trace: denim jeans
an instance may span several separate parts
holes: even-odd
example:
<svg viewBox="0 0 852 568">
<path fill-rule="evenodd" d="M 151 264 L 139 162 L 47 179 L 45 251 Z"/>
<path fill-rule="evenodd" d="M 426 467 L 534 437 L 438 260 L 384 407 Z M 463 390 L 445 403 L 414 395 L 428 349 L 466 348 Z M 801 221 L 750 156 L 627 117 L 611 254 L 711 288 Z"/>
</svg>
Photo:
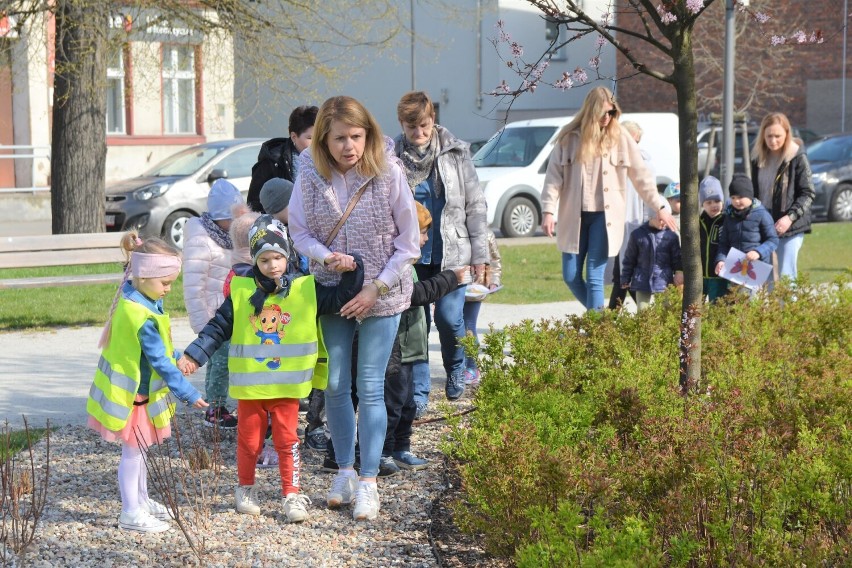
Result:
<svg viewBox="0 0 852 568">
<path fill-rule="evenodd" d="M 571 291 L 586 309 L 602 310 L 604 306 L 604 278 L 608 257 L 608 241 L 605 216 L 604 212 L 581 212 L 581 219 L 579 247 L 577 254 L 563 253 L 563 278 Z M 583 277 L 583 266 L 585 262 L 586 270 L 585 281 Z"/>
<path fill-rule="evenodd" d="M 367 318 L 360 323 L 337 315 L 324 315 L 319 318 L 329 357 L 329 378 L 326 393 L 326 415 L 338 465 L 342 468 L 351 467 L 355 460 L 355 433 L 356 429 L 355 412 L 351 396 L 352 386 L 352 375 L 351 364 L 353 339 L 358 325 L 359 333 L 356 386 L 359 400 L 359 408 L 357 428 L 360 449 L 361 477 L 366 478 L 376 477 L 387 428 L 387 417 L 384 399 L 385 373 L 401 317 L 397 314 L 392 316 Z"/>
<path fill-rule="evenodd" d="M 415 404 L 428 404 L 429 396 L 431 389 L 431 379 L 428 359 L 411 363 L 413 378 L 413 397 Z"/>
<path fill-rule="evenodd" d="M 779 244 L 776 250 L 779 268 L 779 277 L 787 276 L 794 280 L 797 278 L 797 259 L 799 251 L 803 245 L 804 233 L 800 233 L 793 236 L 779 238 Z"/>
<path fill-rule="evenodd" d="M 438 331 L 441 348 L 443 364 L 447 377 L 454 376 L 461 376 L 464 371 L 464 349 L 457 341 L 465 336 L 465 331 L 463 315 L 463 308 L 465 301 L 465 286 L 461 286 L 435 302 L 435 324 Z M 419 280 L 423 281 L 441 272 L 441 267 L 437 265 L 427 265 L 417 264 L 415 268 Z M 427 324 L 427 329 L 429 329 L 431 314 L 426 308 Z"/>
<path fill-rule="evenodd" d="M 470 332 L 479 344 L 477 330 L 477 322 L 482 303 L 481 301 L 466 301 L 464 305 L 463 311 L 465 327 L 466 332 Z M 465 369 L 478 369 L 476 358 L 465 355 Z"/>
</svg>

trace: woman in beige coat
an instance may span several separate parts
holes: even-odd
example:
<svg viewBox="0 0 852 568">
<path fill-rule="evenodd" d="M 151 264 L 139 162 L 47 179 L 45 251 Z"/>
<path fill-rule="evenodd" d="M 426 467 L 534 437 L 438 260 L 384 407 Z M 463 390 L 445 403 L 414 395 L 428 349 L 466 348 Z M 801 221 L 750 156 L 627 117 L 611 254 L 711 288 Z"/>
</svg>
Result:
<svg viewBox="0 0 852 568">
<path fill-rule="evenodd" d="M 550 157 L 542 195 L 543 216 L 542 228 L 546 235 L 553 236 L 557 219 L 560 225 L 557 245 L 563 256 L 563 278 L 571 291 L 586 309 L 602 310 L 604 306 L 604 274 L 608 258 L 618 255 L 624 235 L 626 186 L 628 178 L 644 202 L 674 231 L 676 226 L 670 213 L 662 210 L 666 201 L 658 194 L 653 177 L 645 165 L 638 147 L 633 138 L 618 125 L 620 110 L 611 91 L 603 87 L 596 87 L 590 91 L 576 117 L 562 129 Z M 585 280 L 582 272 L 586 263 Z"/>
</svg>

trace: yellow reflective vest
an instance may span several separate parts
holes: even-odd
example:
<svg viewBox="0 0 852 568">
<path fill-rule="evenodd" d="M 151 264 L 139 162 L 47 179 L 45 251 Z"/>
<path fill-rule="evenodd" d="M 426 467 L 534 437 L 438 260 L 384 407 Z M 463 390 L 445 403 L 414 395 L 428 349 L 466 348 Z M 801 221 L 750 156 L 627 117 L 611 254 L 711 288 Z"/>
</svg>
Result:
<svg viewBox="0 0 852 568">
<path fill-rule="evenodd" d="M 328 379 L 328 360 L 317 318 L 317 300 L 314 276 L 305 276 L 293 279 L 288 296 L 268 295 L 260 314 L 256 315 L 249 300 L 257 288 L 253 279 L 246 277 L 234 277 L 231 282 L 231 295 L 234 317 L 229 355 L 229 395 L 235 399 L 256 400 L 282 398 L 305 398 L 313 388 L 325 389 Z"/>
<path fill-rule="evenodd" d="M 167 315 L 155 314 L 144 306 L 121 297 L 112 318 L 110 342 L 101 355 L 87 402 L 87 412 L 107 429 L 116 432 L 122 430 L 128 422 L 141 381 L 141 364 L 142 350 L 137 333 L 148 319 L 154 321 L 165 346 L 166 354 L 174 361 L 169 319 Z M 149 402 L 145 406 L 149 417 L 158 429 L 168 424 L 175 411 L 175 407 L 168 386 L 152 367 L 149 388 Z"/>
</svg>

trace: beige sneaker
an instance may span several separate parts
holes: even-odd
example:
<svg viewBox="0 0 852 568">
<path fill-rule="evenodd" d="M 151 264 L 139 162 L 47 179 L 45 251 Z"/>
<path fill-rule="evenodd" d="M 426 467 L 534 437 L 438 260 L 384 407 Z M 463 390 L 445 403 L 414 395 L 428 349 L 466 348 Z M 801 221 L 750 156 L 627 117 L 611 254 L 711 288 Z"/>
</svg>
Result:
<svg viewBox="0 0 852 568">
<path fill-rule="evenodd" d="M 167 521 L 174 518 L 172 511 L 164 505 L 150 498 L 140 503 L 140 508 L 146 511 L 155 518 L 162 521 Z"/>
<path fill-rule="evenodd" d="M 283 509 L 289 523 L 302 522 L 308 518 L 307 506 L 312 504 L 311 500 L 305 495 L 297 493 L 292 493 L 287 495 L 284 501 Z"/>
<path fill-rule="evenodd" d="M 340 472 L 334 478 L 332 486 L 327 495 L 327 503 L 329 508 L 336 508 L 342 505 L 351 503 L 356 490 L 358 481 L 356 475 L 346 475 Z"/>
<path fill-rule="evenodd" d="M 152 516 L 149 512 L 140 507 L 132 512 L 128 512 L 122 511 L 119 518 L 119 527 L 123 529 L 141 532 L 149 532 L 154 533 L 168 531 L 171 525 Z"/>
<path fill-rule="evenodd" d="M 361 481 L 358 485 L 355 495 L 355 506 L 353 510 L 353 517 L 356 521 L 363 520 L 376 520 L 380 507 L 380 503 L 376 482 L 367 482 Z"/>
<path fill-rule="evenodd" d="M 260 515 L 260 508 L 254 496 L 254 486 L 238 486 L 235 491 L 235 503 L 237 512 L 245 514 Z"/>
</svg>

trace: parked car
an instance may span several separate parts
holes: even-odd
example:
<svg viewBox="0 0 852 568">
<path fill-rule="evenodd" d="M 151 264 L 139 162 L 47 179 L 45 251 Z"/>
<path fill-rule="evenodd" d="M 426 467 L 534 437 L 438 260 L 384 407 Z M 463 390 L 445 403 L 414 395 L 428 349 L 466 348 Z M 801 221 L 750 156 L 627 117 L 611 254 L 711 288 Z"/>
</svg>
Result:
<svg viewBox="0 0 852 568">
<path fill-rule="evenodd" d="M 506 237 L 525 237 L 534 235 L 541 222 L 542 212 L 541 197 L 548 160 L 559 130 L 572 120 L 572 115 L 514 122 L 508 124 L 494 135 L 472 157 L 488 207 L 487 222 L 492 229 L 499 229 Z M 672 113 L 634 113 L 622 115 L 622 120 L 635 120 L 645 132 L 640 146 L 650 152 L 657 178 L 657 185 L 664 188 L 669 182 L 677 179 L 679 174 L 679 154 L 677 142 L 677 116 Z"/>
<path fill-rule="evenodd" d="M 815 195 L 812 207 L 812 214 L 815 219 L 827 219 L 831 221 L 852 221 L 852 134 L 838 134 L 821 138 L 807 146 L 806 150 L 811 166 Z"/>
<path fill-rule="evenodd" d="M 711 127 L 700 130 L 697 138 L 698 148 L 698 170 L 699 178 L 704 177 L 706 165 L 709 159 L 709 167 L 706 171 L 715 177 L 720 177 L 720 164 L 722 156 L 721 148 L 723 132 L 721 127 Z M 742 130 L 738 129 L 735 133 L 734 168 L 734 173 L 745 173 L 744 151 Z M 819 138 L 818 134 L 811 130 L 792 126 L 792 135 L 801 139 L 805 145 Z M 758 126 L 747 126 L 746 132 L 747 136 L 748 160 L 753 160 L 752 150 L 759 130 Z M 713 135 L 713 148 L 710 147 L 711 132 Z"/>
<path fill-rule="evenodd" d="M 139 176 L 111 184 L 106 187 L 106 206 L 105 223 L 106 231 L 123 231 L 135 228 L 144 236 L 159 236 L 179 249 L 183 247 L 183 228 L 189 218 L 199 215 L 206 210 L 206 201 L 210 186 L 216 180 L 222 178 L 229 179 L 245 196 L 251 179 L 251 169 L 256 162 L 263 139 L 231 139 L 194 145 L 167 158 Z"/>
</svg>

